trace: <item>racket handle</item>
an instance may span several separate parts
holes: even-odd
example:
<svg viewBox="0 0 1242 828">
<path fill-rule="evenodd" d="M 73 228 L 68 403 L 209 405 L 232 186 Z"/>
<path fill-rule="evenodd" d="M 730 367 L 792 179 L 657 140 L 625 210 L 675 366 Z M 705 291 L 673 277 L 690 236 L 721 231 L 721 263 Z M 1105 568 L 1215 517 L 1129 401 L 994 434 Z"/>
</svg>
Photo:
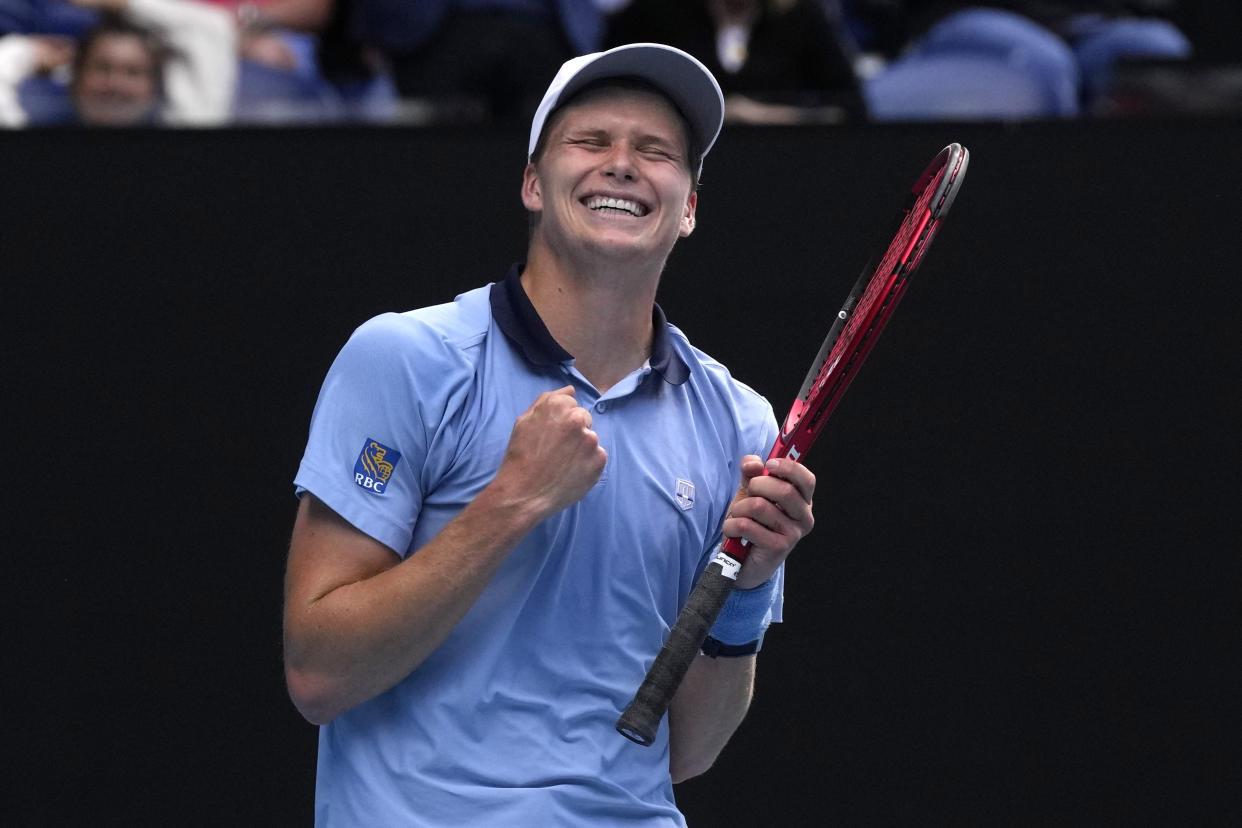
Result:
<svg viewBox="0 0 1242 828">
<path fill-rule="evenodd" d="M 724 574 L 726 564 L 722 563 L 719 554 L 703 572 L 698 580 L 668 637 L 631 702 L 617 721 L 616 728 L 621 734 L 640 745 L 649 746 L 654 743 L 660 723 L 692 662 L 698 654 L 710 630 L 736 583 L 736 565 L 731 576 Z"/>
</svg>

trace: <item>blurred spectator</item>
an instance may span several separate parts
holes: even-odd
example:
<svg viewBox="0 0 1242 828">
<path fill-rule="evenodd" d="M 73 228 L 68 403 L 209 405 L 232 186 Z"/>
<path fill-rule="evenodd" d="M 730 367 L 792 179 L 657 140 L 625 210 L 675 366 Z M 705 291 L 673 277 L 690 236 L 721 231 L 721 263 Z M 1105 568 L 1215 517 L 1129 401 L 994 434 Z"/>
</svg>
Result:
<svg viewBox="0 0 1242 828">
<path fill-rule="evenodd" d="M 370 94 L 371 88 L 360 89 L 352 77 L 347 85 L 323 73 L 323 45 L 341 30 L 336 25 L 346 4 L 340 0 L 203 0 L 226 9 L 235 19 L 238 33 L 239 79 L 233 119 L 242 123 L 286 124 L 352 120 L 384 121 L 391 119 L 397 99 L 389 81 L 387 93 Z M 369 73 L 366 80 L 378 80 L 378 73 Z"/>
<path fill-rule="evenodd" d="M 102 12 L 98 22 L 76 39 L 53 35 L 6 35 L 0 39 L 0 126 L 61 123 L 101 126 L 169 125 L 202 126 L 223 124 L 229 120 L 236 80 L 236 32 L 229 14 L 193 0 L 72 0 L 75 6 Z M 54 107 L 42 107 L 31 113 L 18 94 L 22 83 L 33 76 L 59 73 L 70 72 L 66 89 L 70 106 L 57 113 Z"/>
<path fill-rule="evenodd" d="M 345 105 L 347 117 L 371 121 L 391 121 L 396 116 L 399 97 L 388 60 L 379 48 L 362 40 L 358 34 L 360 30 L 357 10 L 360 0 L 330 0 L 332 8 L 324 25 L 319 31 L 317 58 L 320 70 L 329 83 L 338 91 Z"/>
<path fill-rule="evenodd" d="M 605 45 L 645 41 L 665 43 L 687 51 L 705 64 L 717 78 L 726 97 L 726 118 L 736 122 L 766 123 L 835 122 L 865 119 L 865 108 L 853 62 L 841 32 L 823 0 L 681 0 L 675 4 L 659 0 L 635 0 L 610 18 Z"/>
<path fill-rule="evenodd" d="M 862 48 L 890 58 L 918 56 L 929 53 L 942 57 L 949 49 L 1026 60 L 1033 50 L 1049 56 L 1054 49 L 1040 39 L 1047 33 L 1062 43 L 1071 68 L 1053 66 L 1060 58 L 1034 60 L 1032 67 L 1048 76 L 1058 71 L 1058 83 L 1070 79 L 1075 85 L 1076 109 L 1088 110 L 1109 87 L 1114 65 L 1122 59 L 1185 59 L 1191 55 L 1191 43 L 1173 22 L 1177 9 L 1175 0 L 927 0 L 844 0 L 849 25 Z"/>
<path fill-rule="evenodd" d="M 528 123 L 542 96 L 548 80 L 567 58 L 597 50 L 603 33 L 605 12 L 619 4 L 617 0 L 381 0 L 357 0 L 351 27 L 358 41 L 379 48 L 390 63 L 397 88 L 406 105 L 406 112 L 426 120 Z"/>
<path fill-rule="evenodd" d="M 397 97 L 390 80 L 379 65 L 351 64 L 351 74 L 346 78 L 339 74 L 335 48 L 342 43 L 347 30 L 341 25 L 349 7 L 348 0 L 202 0 L 225 10 L 235 19 L 238 35 L 239 76 L 233 116 L 238 123 L 284 124 L 347 121 L 390 121 L 395 113 Z"/>
<path fill-rule="evenodd" d="M 235 17 L 237 23 L 239 57 L 273 68 L 290 71 L 314 66 L 314 34 L 326 24 L 332 6 L 332 0 L 275 0 L 254 2 L 250 0 L 203 0 L 209 3 L 225 8 Z"/>
</svg>

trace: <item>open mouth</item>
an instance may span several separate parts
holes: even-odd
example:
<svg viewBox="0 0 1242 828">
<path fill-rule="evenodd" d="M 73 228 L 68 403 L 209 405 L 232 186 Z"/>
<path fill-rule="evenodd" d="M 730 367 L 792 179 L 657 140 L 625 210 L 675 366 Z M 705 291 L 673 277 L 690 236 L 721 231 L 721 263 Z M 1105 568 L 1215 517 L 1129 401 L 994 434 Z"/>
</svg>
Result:
<svg viewBox="0 0 1242 828">
<path fill-rule="evenodd" d="M 599 196 L 588 197 L 584 202 L 587 207 L 593 211 L 607 214 L 624 215 L 639 217 L 646 215 L 648 211 L 647 207 L 637 202 L 618 198 Z"/>
</svg>

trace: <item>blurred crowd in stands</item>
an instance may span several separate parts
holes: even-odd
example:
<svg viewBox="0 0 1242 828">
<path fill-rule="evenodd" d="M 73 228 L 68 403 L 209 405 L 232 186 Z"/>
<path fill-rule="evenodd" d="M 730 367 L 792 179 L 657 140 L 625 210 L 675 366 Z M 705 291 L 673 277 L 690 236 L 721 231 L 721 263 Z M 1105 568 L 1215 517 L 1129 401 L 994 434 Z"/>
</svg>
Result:
<svg viewBox="0 0 1242 828">
<path fill-rule="evenodd" d="M 732 122 L 775 124 L 952 119 L 1015 119 L 1122 115 L 1185 105 L 1208 83 L 1214 91 L 1201 108 L 1238 106 L 1242 93 L 1232 61 L 1242 62 L 1242 4 L 1232 0 L 1213 3 L 1185 0 L 623 0 L 0 0 L 0 126 L 74 125 L 375 124 L 526 123 L 559 65 L 570 57 L 627 42 L 652 41 L 675 45 L 698 57 L 719 78 Z"/>
</svg>

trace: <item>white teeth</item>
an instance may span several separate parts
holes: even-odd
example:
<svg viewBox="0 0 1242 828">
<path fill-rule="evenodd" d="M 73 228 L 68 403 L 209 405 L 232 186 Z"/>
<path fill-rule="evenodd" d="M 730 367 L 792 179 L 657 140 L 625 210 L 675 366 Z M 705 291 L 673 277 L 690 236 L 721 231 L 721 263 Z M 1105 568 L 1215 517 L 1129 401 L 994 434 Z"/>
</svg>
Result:
<svg viewBox="0 0 1242 828">
<path fill-rule="evenodd" d="M 636 202 L 608 197 L 591 197 L 586 204 L 590 210 L 610 209 L 621 211 L 634 216 L 641 216 L 645 214 L 645 208 Z"/>
</svg>

